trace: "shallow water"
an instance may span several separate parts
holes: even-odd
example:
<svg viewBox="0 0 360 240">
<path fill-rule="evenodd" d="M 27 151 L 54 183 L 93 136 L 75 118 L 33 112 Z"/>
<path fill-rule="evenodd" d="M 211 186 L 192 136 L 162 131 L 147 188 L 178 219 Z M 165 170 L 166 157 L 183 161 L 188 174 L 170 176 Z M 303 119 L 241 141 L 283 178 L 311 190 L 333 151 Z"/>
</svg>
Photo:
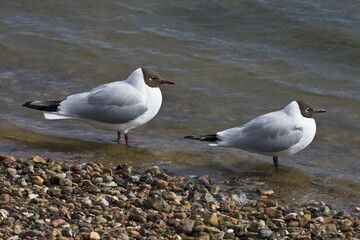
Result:
<svg viewBox="0 0 360 240">
<path fill-rule="evenodd" d="M 155 1 L 114 1 L 99 2 L 78 1 L 52 2 L 6 1 L 0 9 L 0 121 L 0 151 L 22 157 L 30 157 L 35 154 L 60 159 L 88 159 L 114 164 L 129 162 L 137 166 L 148 165 L 160 165 L 180 174 L 208 174 L 221 180 L 236 177 L 265 182 L 284 198 L 299 201 L 326 199 L 336 206 L 353 208 L 360 200 L 360 90 L 360 5 L 358 1 L 303 1 L 299 2 L 255 1 L 188 1 L 174 2 L 161 0 Z M 87 90 L 104 83 L 124 79 L 138 66 L 153 67 L 164 77 L 175 81 L 176 85 L 162 87 L 164 101 L 160 112 L 151 122 L 130 132 L 130 146 L 115 144 L 116 133 L 99 130 L 75 121 L 45 121 L 40 112 L 20 107 L 23 102 L 37 99 L 58 100 L 71 94 Z M 280 109 L 295 99 L 304 100 L 319 108 L 325 108 L 328 112 L 316 117 L 318 131 L 314 141 L 308 148 L 293 156 L 280 158 L 280 173 L 274 172 L 271 158 L 234 149 L 211 148 L 204 143 L 183 139 L 183 135 L 211 133 L 242 124 L 260 114 Z"/>
</svg>

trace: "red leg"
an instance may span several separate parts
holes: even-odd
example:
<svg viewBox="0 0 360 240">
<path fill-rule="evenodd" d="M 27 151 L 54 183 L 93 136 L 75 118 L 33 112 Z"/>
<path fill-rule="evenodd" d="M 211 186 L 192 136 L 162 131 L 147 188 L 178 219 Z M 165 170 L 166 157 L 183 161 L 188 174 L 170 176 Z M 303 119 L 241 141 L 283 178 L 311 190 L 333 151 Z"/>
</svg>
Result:
<svg viewBox="0 0 360 240">
<path fill-rule="evenodd" d="M 275 169 L 278 170 L 278 157 L 277 156 L 273 156 L 273 161 Z"/>
<path fill-rule="evenodd" d="M 127 145 L 128 144 L 129 138 L 128 133 L 125 133 L 124 137 L 125 135 L 125 139 Z"/>
<path fill-rule="evenodd" d="M 117 131 L 117 137 L 118 135 L 117 142 L 120 142 L 121 138 L 121 132 L 119 131 Z"/>
</svg>

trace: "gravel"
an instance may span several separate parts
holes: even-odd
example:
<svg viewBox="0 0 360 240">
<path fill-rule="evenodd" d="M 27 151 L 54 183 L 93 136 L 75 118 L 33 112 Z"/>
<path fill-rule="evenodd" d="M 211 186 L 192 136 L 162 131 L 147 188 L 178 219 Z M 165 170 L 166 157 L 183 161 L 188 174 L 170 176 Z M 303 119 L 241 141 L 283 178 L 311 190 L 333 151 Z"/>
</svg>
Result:
<svg viewBox="0 0 360 240">
<path fill-rule="evenodd" d="M 253 239 L 360 239 L 360 219 L 358 215 L 334 210 L 324 202 L 310 202 L 294 209 L 279 205 L 272 189 L 259 189 L 255 199 L 247 199 L 247 193 L 241 192 L 235 184 L 216 183 L 208 176 L 172 176 L 156 166 L 141 171 L 125 164 L 114 167 L 103 166 L 100 162 L 72 163 L 60 162 L 36 156 L 32 159 L 16 159 L 11 156 L 0 154 L 0 238 L 13 240 L 20 239 L 88 239 L 92 240 L 105 239 Z"/>
</svg>

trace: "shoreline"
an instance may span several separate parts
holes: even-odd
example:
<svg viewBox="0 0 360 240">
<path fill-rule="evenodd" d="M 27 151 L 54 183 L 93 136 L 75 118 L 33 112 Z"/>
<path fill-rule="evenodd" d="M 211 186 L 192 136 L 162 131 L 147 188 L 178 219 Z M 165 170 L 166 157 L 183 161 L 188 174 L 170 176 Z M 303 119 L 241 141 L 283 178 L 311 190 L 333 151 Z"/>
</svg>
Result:
<svg viewBox="0 0 360 240">
<path fill-rule="evenodd" d="M 325 202 L 310 202 L 298 207 L 290 207 L 280 204 L 272 189 L 262 189 L 261 183 L 252 190 L 239 189 L 237 181 L 230 181 L 225 184 L 215 182 L 208 176 L 193 177 L 189 176 L 173 176 L 155 166 L 142 170 L 123 164 L 113 167 L 91 162 L 74 163 L 45 160 L 37 155 L 31 159 L 16 159 L 8 155 L 0 154 L 0 238 L 13 240 L 20 239 L 180 239 L 349 239 L 360 239 L 360 219 L 359 214 L 333 210 Z"/>
</svg>

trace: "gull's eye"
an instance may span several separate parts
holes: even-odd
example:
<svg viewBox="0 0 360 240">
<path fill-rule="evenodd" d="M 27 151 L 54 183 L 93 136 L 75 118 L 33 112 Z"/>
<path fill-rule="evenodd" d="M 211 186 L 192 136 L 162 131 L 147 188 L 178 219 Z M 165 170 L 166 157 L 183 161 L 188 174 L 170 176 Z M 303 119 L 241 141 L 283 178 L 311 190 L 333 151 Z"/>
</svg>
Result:
<svg viewBox="0 0 360 240">
<path fill-rule="evenodd" d="M 307 108 L 306 107 L 305 112 L 311 112 L 312 109 L 311 108 Z"/>
<path fill-rule="evenodd" d="M 153 76 L 149 77 L 150 82 L 151 81 L 154 81 L 156 78 Z"/>
</svg>

